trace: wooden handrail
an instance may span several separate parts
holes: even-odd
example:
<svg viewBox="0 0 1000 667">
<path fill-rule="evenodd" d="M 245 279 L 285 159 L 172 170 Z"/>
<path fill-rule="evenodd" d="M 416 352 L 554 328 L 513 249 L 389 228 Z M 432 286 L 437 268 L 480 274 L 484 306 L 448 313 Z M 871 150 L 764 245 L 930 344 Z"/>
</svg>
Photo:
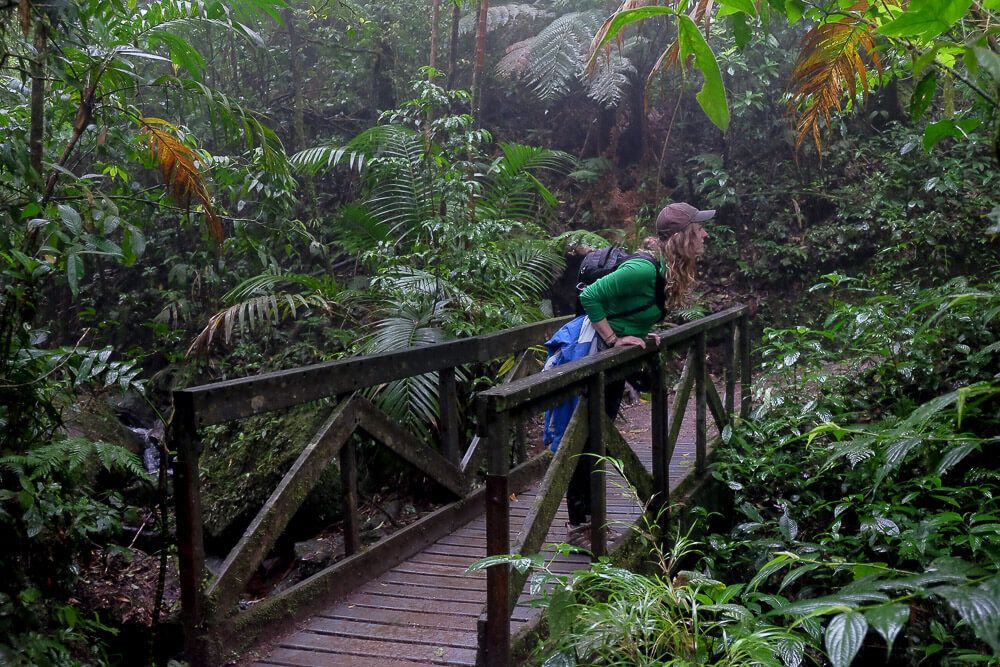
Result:
<svg viewBox="0 0 1000 667">
<path fill-rule="evenodd" d="M 357 357 L 196 386 L 173 392 L 175 397 L 186 398 L 193 411 L 196 426 L 210 425 L 289 407 L 327 397 L 348 394 L 358 390 L 395 380 L 473 363 L 489 361 L 518 350 L 523 350 L 544 340 L 571 318 L 561 317 L 524 325 L 497 333 L 410 348 L 395 352 Z"/>
</svg>

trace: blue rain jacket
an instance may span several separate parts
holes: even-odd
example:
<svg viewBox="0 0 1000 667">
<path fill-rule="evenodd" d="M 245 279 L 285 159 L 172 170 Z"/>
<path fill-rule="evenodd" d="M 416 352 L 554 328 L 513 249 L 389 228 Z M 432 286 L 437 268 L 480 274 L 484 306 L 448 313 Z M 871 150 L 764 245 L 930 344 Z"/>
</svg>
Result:
<svg viewBox="0 0 1000 667">
<path fill-rule="evenodd" d="M 570 321 L 557 331 L 545 344 L 549 352 L 543 371 L 582 358 L 599 351 L 599 339 L 589 319 L 585 314 Z M 550 447 L 551 451 L 555 452 L 579 400 L 579 396 L 546 411 L 544 417 L 543 443 Z"/>
</svg>

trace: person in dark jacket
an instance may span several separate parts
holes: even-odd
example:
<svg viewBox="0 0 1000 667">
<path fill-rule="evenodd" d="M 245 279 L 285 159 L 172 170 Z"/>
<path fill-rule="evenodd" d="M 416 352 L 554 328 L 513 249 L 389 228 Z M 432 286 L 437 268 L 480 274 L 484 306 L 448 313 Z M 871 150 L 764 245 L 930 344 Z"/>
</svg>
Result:
<svg viewBox="0 0 1000 667">
<path fill-rule="evenodd" d="M 714 217 L 715 210 L 701 210 L 682 202 L 668 205 L 660 211 L 655 222 L 656 236 L 645 239 L 641 248 L 653 257 L 655 264 L 638 258 L 628 260 L 614 271 L 586 287 L 580 295 L 580 302 L 596 333 L 595 350 L 635 345 L 645 348 L 645 338 L 664 315 L 654 300 L 658 272 L 663 279 L 664 301 L 667 308 L 683 304 L 695 282 L 696 261 L 703 252 L 707 233 L 701 223 Z M 569 516 L 569 542 L 587 546 L 590 532 L 590 478 L 593 468 L 593 457 L 584 453 L 576 466 L 567 491 L 567 504 Z M 624 391 L 624 380 L 607 385 L 605 392 L 605 413 L 612 419 L 616 418 Z M 635 312 L 634 308 L 649 303 L 649 308 Z M 623 317 L 616 317 L 615 312 L 630 313 Z"/>
</svg>

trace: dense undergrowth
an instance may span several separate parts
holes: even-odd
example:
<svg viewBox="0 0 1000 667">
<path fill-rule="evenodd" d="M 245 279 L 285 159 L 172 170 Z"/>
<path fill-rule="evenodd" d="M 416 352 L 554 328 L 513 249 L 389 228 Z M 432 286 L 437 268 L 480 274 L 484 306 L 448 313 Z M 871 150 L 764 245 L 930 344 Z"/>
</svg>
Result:
<svg viewBox="0 0 1000 667">
<path fill-rule="evenodd" d="M 814 289 L 828 296 L 828 316 L 817 325 L 765 331 L 765 372 L 756 389 L 758 404 L 750 418 L 725 431 L 712 474 L 732 492 L 734 509 L 730 532 L 707 535 L 700 544 L 683 537 L 664 553 L 651 532 L 645 535 L 653 557 L 647 574 L 636 574 L 601 562 L 548 597 L 551 635 L 545 665 L 811 664 L 827 660 L 835 666 L 882 661 L 898 665 L 995 663 L 1000 652 L 1000 478 L 995 464 L 1000 436 L 1000 284 L 972 284 L 961 277 L 933 289 L 901 284 L 875 293 L 867 283 L 832 274 Z"/>
</svg>

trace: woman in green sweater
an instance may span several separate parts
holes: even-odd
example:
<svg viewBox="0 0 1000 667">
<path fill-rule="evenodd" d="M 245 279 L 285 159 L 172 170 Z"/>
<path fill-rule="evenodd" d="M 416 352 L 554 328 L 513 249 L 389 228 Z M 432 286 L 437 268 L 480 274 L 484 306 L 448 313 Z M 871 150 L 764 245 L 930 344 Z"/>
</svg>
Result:
<svg viewBox="0 0 1000 667">
<path fill-rule="evenodd" d="M 702 254 L 707 233 L 701 224 L 714 216 L 715 210 L 701 211 L 686 203 L 675 203 L 662 208 L 656 219 L 656 236 L 644 239 L 641 250 L 648 252 L 654 263 L 637 257 L 626 261 L 614 271 L 586 287 L 580 295 L 580 302 L 592 324 L 598 338 L 597 349 L 635 345 L 645 348 L 645 338 L 665 314 L 660 307 L 661 302 L 667 309 L 683 303 L 695 281 L 696 260 Z M 570 482 L 567 497 L 570 526 L 569 540 L 575 543 L 585 543 L 589 536 L 590 486 L 593 457 L 581 456 Z M 608 384 L 605 390 L 605 411 L 612 420 L 617 414 L 624 391 L 624 381 Z M 659 300 L 656 293 L 658 285 L 662 285 L 663 293 Z"/>
</svg>

